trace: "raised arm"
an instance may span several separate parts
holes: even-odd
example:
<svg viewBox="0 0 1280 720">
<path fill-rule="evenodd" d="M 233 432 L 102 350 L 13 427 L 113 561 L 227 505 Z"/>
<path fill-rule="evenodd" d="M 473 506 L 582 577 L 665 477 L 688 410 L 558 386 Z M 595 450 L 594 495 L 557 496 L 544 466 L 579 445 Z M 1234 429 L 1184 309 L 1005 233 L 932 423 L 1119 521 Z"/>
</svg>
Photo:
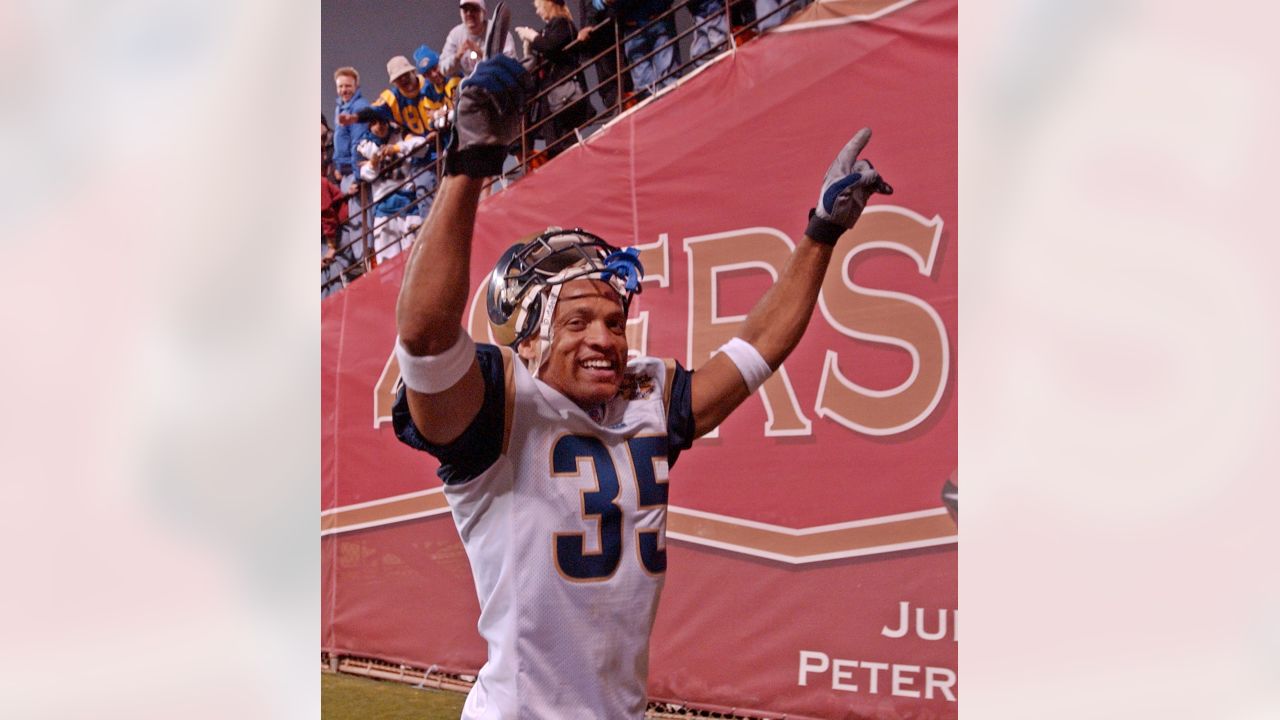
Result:
<svg viewBox="0 0 1280 720">
<path fill-rule="evenodd" d="M 854 226 L 872 193 L 892 194 L 892 190 L 868 161 L 856 158 L 871 137 L 870 128 L 863 128 L 846 144 L 828 170 L 806 233 L 786 263 L 780 277 L 748 314 L 738 338 L 718 352 L 692 375 L 692 400 L 696 435 L 700 436 L 714 429 L 758 387 L 785 359 L 798 344 L 808 324 L 836 242 L 843 233 Z"/>
<path fill-rule="evenodd" d="M 528 45 L 534 52 L 544 56 L 558 56 L 566 46 L 576 39 L 570 21 L 564 18 L 553 18 L 546 26 L 542 33 L 533 32 Z"/>
<path fill-rule="evenodd" d="M 431 443 L 444 444 L 457 438 L 476 415 L 482 403 L 484 387 L 472 346 L 461 326 L 469 292 L 471 242 L 483 179 L 500 172 L 507 148 L 517 132 L 522 97 L 527 87 L 527 74 L 519 63 L 504 56 L 482 63 L 461 86 L 455 130 L 445 154 L 445 176 L 431 210 L 408 257 L 396 310 L 399 344 L 397 352 L 411 417 L 420 434 Z"/>
<path fill-rule="evenodd" d="M 480 193 L 484 180 L 462 174 L 444 177 L 428 218 L 410 252 L 396 306 L 397 327 L 402 345 L 414 356 L 440 355 L 457 340 L 469 290 L 467 282 L 458 282 L 458 278 L 469 278 L 471 242 Z"/>
</svg>

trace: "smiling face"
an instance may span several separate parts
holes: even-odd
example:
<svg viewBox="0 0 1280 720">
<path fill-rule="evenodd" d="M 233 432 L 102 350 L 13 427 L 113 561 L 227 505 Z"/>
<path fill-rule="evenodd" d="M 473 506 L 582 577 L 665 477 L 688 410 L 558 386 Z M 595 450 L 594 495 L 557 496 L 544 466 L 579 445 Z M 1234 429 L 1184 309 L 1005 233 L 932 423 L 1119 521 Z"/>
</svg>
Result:
<svg viewBox="0 0 1280 720">
<path fill-rule="evenodd" d="M 618 393 L 627 359 L 626 319 L 619 296 L 607 283 L 598 280 L 578 279 L 564 284 L 555 307 L 549 353 L 538 377 L 582 407 L 587 408 L 606 402 Z M 536 342 L 527 339 L 519 348 L 520 356 L 531 360 L 536 353 Z"/>
<path fill-rule="evenodd" d="M 336 92 L 343 102 L 347 102 L 351 100 L 354 95 L 356 88 L 356 83 L 354 78 L 345 74 L 335 77 L 336 88 Z"/>
<path fill-rule="evenodd" d="M 416 73 L 410 72 L 406 72 L 396 77 L 393 83 L 396 87 L 403 95 L 411 97 L 417 93 L 419 89 Z"/>
</svg>

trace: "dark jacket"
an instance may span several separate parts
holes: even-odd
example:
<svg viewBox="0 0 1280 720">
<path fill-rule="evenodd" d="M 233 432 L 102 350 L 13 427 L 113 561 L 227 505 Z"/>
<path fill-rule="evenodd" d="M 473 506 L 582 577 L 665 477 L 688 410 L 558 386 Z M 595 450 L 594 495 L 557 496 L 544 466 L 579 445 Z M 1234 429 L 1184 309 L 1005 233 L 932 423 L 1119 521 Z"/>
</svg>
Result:
<svg viewBox="0 0 1280 720">
<path fill-rule="evenodd" d="M 530 45 L 531 50 L 541 63 L 537 76 L 540 90 L 550 87 L 566 77 L 577 68 L 579 61 L 576 50 L 570 51 L 565 48 L 576 39 L 577 29 L 571 20 L 561 17 L 554 17 L 546 24 L 541 33 Z"/>
<path fill-rule="evenodd" d="M 673 0 L 616 0 L 614 4 L 615 12 L 623 28 L 628 30 L 636 28 L 647 23 L 670 8 Z"/>
</svg>

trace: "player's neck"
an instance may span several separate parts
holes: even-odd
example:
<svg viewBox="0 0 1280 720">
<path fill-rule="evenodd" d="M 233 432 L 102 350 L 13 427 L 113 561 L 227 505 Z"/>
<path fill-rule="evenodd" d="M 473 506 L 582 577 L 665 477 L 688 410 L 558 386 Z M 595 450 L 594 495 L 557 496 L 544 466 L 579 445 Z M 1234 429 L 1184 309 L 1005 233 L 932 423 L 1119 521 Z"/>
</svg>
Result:
<svg viewBox="0 0 1280 720">
<path fill-rule="evenodd" d="M 583 405 L 579 403 L 579 405 L 588 415 L 592 420 L 598 423 L 602 423 L 605 417 L 607 403 L 602 403 L 587 405 Z"/>
</svg>

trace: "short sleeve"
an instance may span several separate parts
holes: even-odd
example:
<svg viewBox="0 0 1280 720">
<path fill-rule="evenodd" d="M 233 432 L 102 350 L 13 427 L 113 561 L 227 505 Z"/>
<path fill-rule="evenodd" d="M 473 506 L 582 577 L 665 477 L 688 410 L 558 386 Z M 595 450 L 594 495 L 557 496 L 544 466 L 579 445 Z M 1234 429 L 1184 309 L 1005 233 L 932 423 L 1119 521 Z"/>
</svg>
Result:
<svg viewBox="0 0 1280 720">
<path fill-rule="evenodd" d="M 410 415 L 405 388 L 399 389 L 392 413 L 393 426 L 397 437 L 405 444 L 428 453 L 437 458 L 441 464 L 437 474 L 446 485 L 460 484 L 477 477 L 497 461 L 503 445 L 506 385 L 503 354 L 497 346 L 477 343 L 476 358 L 484 383 L 484 400 L 475 418 L 459 437 L 444 446 L 428 442 L 419 432 Z"/>
<path fill-rule="evenodd" d="M 691 379 L 692 373 L 683 368 L 677 361 L 667 361 L 672 363 L 671 371 L 668 376 L 667 393 L 668 466 L 673 468 L 681 451 L 690 448 L 695 438 L 695 426 L 692 408 Z"/>
</svg>

